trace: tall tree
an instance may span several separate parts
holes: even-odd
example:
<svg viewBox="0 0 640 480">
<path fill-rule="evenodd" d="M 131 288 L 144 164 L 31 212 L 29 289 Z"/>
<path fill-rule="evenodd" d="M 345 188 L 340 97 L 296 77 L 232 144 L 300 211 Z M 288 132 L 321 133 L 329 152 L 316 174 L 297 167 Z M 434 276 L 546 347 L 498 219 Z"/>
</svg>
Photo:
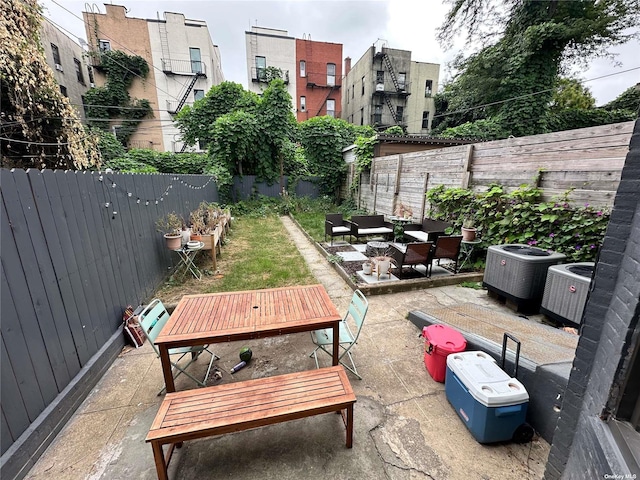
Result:
<svg viewBox="0 0 640 480">
<path fill-rule="evenodd" d="M 456 123 L 490 117 L 497 121 L 505 132 L 517 136 L 540 133 L 547 131 L 546 114 L 550 105 L 556 80 L 568 65 L 584 62 L 595 57 L 609 56 L 607 50 L 610 46 L 622 44 L 639 35 L 635 28 L 640 18 L 640 8 L 638 0 L 577 0 L 573 1 L 505 0 L 453 0 L 452 6 L 440 31 L 439 38 L 445 43 L 450 42 L 456 32 L 467 31 L 467 42 L 481 42 L 485 47 L 477 53 L 455 63 L 460 73 L 446 91 L 446 112 L 438 112 L 439 118 L 453 111 L 457 116 Z M 451 126 L 451 121 L 440 124 L 440 129 Z"/>
</svg>

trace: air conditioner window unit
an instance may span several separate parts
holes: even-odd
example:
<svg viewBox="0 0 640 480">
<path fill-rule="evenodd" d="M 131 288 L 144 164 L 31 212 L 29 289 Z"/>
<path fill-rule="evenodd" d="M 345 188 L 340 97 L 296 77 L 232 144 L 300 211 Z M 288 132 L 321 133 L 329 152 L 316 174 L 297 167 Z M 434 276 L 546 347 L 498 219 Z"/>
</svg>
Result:
<svg viewBox="0 0 640 480">
<path fill-rule="evenodd" d="M 550 266 L 548 270 L 540 312 L 562 323 L 568 322 L 579 325 L 581 321 L 588 294 L 595 265 L 594 261 Z"/>
<path fill-rule="evenodd" d="M 518 311 L 529 312 L 537 312 L 539 308 L 543 294 L 547 271 L 550 266 L 558 264 L 565 260 L 566 256 L 560 253 L 545 250 L 527 245 L 510 244 L 512 245 L 496 245 L 488 247 L 483 284 L 489 290 L 514 302 L 518 306 Z"/>
<path fill-rule="evenodd" d="M 57 62 L 55 65 L 55 69 L 59 71 L 63 71 L 63 68 L 61 64 L 57 64 Z"/>
<path fill-rule="evenodd" d="M 376 91 L 379 92 L 385 91 L 384 90 L 384 84 L 380 83 L 376 84 Z"/>
</svg>

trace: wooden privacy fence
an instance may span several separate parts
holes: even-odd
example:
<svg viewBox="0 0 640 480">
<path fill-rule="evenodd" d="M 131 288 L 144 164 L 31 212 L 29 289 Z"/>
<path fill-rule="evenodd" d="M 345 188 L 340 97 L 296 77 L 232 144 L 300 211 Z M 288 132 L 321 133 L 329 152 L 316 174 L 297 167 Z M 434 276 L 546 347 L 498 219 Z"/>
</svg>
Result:
<svg viewBox="0 0 640 480">
<path fill-rule="evenodd" d="M 172 210 L 186 218 L 203 201 L 218 202 L 217 187 L 211 176 L 156 174 L 152 175 L 62 171 L 11 170 L 1 169 L 0 174 L 0 216 L 2 277 L 1 282 L 1 411 L 2 477 L 12 478 L 28 468 L 35 452 L 51 441 L 92 387 L 113 358 L 103 358 L 93 367 L 103 350 L 113 343 L 116 356 L 122 346 L 121 319 L 124 306 L 144 302 L 166 276 L 167 270 L 176 260 L 166 248 L 161 234 L 156 231 L 155 221 Z"/>
<path fill-rule="evenodd" d="M 360 208 L 377 213 L 392 214 L 399 202 L 411 207 L 415 218 L 425 218 L 429 207 L 424 194 L 430 189 L 438 186 L 470 188 L 477 191 L 485 190 L 492 182 L 511 188 L 536 182 L 546 200 L 574 188 L 569 197 L 571 202 L 577 204 L 587 203 L 600 206 L 612 206 L 633 130 L 634 121 L 616 124 L 524 137 L 375 158 L 370 172 L 363 174 L 356 200 Z M 346 191 L 353 178 L 353 167 L 347 179 Z"/>
</svg>

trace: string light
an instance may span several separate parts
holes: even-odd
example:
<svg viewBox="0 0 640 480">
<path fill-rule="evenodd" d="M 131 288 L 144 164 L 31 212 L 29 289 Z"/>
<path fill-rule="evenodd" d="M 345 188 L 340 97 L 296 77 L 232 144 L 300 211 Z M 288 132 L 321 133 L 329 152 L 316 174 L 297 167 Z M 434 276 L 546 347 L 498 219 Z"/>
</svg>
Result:
<svg viewBox="0 0 640 480">
<path fill-rule="evenodd" d="M 200 185 L 194 185 L 189 183 L 177 176 L 170 177 L 170 182 L 162 193 L 162 194 L 155 198 L 149 199 L 144 199 L 137 195 L 133 191 L 129 191 L 120 186 L 111 178 L 105 178 L 106 175 L 101 174 L 96 178 L 101 182 L 107 181 L 111 183 L 111 187 L 117 191 L 121 191 L 125 194 L 127 198 L 131 198 L 136 197 L 136 204 L 140 204 L 144 201 L 145 206 L 147 206 L 152 202 L 156 205 L 164 201 L 164 197 L 169 195 L 169 191 L 174 187 L 174 183 L 178 182 L 182 185 L 192 190 L 200 190 L 205 188 L 213 181 L 215 181 L 215 177 L 210 176 L 204 184 Z M 110 169 L 105 170 L 105 174 L 110 174 L 114 172 Z M 104 207 L 108 208 L 111 202 L 106 202 Z M 118 212 L 114 212 L 114 217 Z"/>
</svg>

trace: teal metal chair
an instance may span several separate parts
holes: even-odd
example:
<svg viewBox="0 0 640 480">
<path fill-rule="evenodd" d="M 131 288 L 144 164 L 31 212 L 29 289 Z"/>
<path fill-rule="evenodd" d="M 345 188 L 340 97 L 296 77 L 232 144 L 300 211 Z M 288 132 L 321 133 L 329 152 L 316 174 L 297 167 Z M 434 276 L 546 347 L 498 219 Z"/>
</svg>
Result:
<svg viewBox="0 0 640 480">
<path fill-rule="evenodd" d="M 360 290 L 356 290 L 353 295 L 347 312 L 339 325 L 339 336 L 340 352 L 339 359 L 341 364 L 355 375 L 359 379 L 363 379 L 358 373 L 350 350 L 356 343 L 362 328 L 368 308 L 368 302 L 365 296 Z M 311 338 L 316 347 L 309 356 L 315 359 L 316 367 L 319 368 L 317 353 L 320 350 L 326 352 L 331 358 L 333 355 L 333 328 L 315 330 L 311 332 Z M 342 361 L 346 357 L 350 360 L 350 365 Z"/>
<path fill-rule="evenodd" d="M 195 382 L 202 387 L 206 386 L 205 382 L 209 375 L 213 362 L 220 358 L 208 349 L 209 345 L 203 346 L 195 346 L 174 348 L 169 350 L 170 361 L 172 366 L 172 374 L 174 379 L 183 373 Z M 160 353 L 158 348 L 155 343 L 155 340 L 170 317 L 170 315 L 162 303 L 159 299 L 153 299 L 138 315 L 138 319 L 143 331 L 153 348 L 158 358 L 160 358 Z M 211 356 L 204 379 L 201 381 L 185 370 L 194 362 L 195 362 L 203 351 L 207 351 Z M 179 364 L 187 354 L 191 354 L 191 359 L 184 365 Z M 170 358 L 179 355 L 179 358 L 175 361 Z M 165 391 L 165 387 L 157 394 L 160 395 Z"/>
</svg>

